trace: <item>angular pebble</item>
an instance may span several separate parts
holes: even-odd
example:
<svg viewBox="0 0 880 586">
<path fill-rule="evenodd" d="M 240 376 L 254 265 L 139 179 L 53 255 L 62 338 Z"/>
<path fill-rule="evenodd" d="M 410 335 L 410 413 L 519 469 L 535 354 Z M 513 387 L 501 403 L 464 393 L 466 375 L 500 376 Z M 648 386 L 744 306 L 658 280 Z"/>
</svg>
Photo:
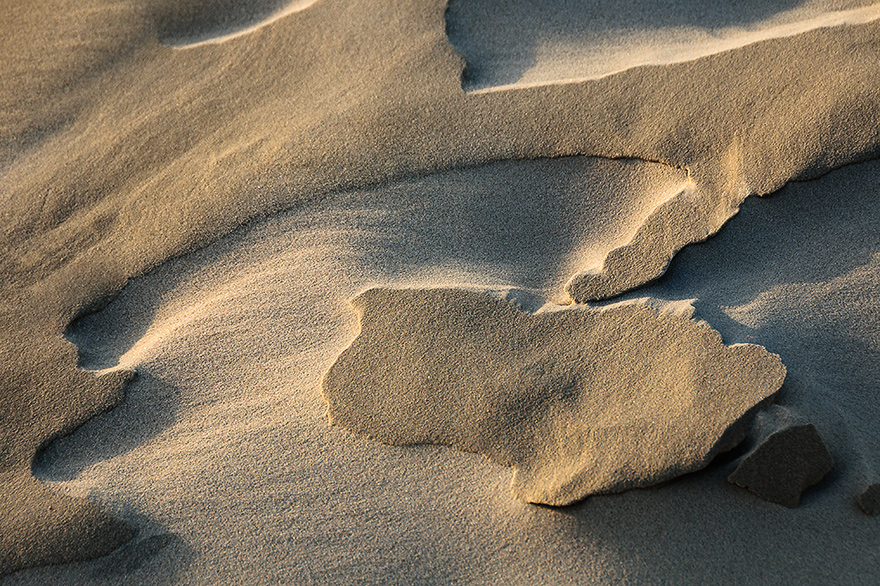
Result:
<svg viewBox="0 0 880 586">
<path fill-rule="evenodd" d="M 867 486 L 856 498 L 856 503 L 863 512 L 870 516 L 876 516 L 880 511 L 880 484 L 875 483 Z"/>
<path fill-rule="evenodd" d="M 792 508 L 797 507 L 803 492 L 808 488 L 820 482 L 832 468 L 835 463 L 814 425 L 801 419 L 782 406 L 773 405 L 766 411 L 759 413 L 749 434 L 753 447 L 741 460 L 735 470 L 728 478 L 729 482 L 747 489 L 763 499 Z"/>
</svg>

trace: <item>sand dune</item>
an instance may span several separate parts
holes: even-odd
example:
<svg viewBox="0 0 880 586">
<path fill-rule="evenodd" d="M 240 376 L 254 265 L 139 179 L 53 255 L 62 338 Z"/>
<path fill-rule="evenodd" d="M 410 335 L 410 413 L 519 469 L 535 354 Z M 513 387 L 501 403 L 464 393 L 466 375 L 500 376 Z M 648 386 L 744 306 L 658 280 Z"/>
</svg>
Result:
<svg viewBox="0 0 880 586">
<path fill-rule="evenodd" d="M 791 2 L 742 1 L 720 4 L 708 9 L 700 2 L 644 1 L 621 2 L 565 0 L 537 3 L 526 0 L 507 2 L 502 8 L 490 1 L 451 0 L 447 14 L 451 42 L 464 55 L 467 65 L 463 78 L 464 88 L 469 91 L 499 91 L 555 83 L 567 83 L 601 78 L 636 67 L 680 63 L 771 39 L 789 37 L 820 28 L 869 23 L 880 18 L 880 5 L 869 1 L 827 1 Z"/>
<path fill-rule="evenodd" d="M 868 3 L 751 4 L 749 9 L 648 10 L 651 54 L 667 55 L 670 21 L 686 12 L 696 46 L 717 32 L 709 54 L 692 60 L 631 68 L 600 79 L 517 87 L 510 91 L 464 92 L 461 85 L 465 61 L 446 37 L 445 0 L 325 1 L 306 4 L 88 0 L 10 1 L 0 7 L 0 213 L 0 392 L 0 511 L 15 511 L 0 517 L 0 574 L 48 563 L 85 561 L 4 575 L 9 583 L 212 583 L 241 581 L 310 583 L 657 583 L 872 583 L 877 575 L 878 525 L 870 517 L 876 473 L 876 163 L 839 168 L 880 154 L 879 28 Z M 475 455 L 437 446 L 389 447 L 328 425 L 319 380 L 359 332 L 349 300 L 371 287 L 454 288 L 516 298 L 524 305 L 629 295 L 687 301 L 730 344 L 759 344 L 780 355 L 789 372 L 778 399 L 784 408 L 814 425 L 836 467 L 790 511 L 727 482 L 742 453 L 718 457 L 699 474 L 562 509 L 532 507 L 509 497 L 511 471 Z M 723 43 L 757 32 L 773 37 L 732 49 Z M 506 46 L 529 35 L 494 25 Z M 608 46 L 627 47 L 633 37 L 614 29 Z M 138 371 L 123 400 L 122 387 L 131 368 Z M 521 5 L 510 21 L 533 22 Z M 173 41 L 202 45 L 175 51 Z"/>
</svg>

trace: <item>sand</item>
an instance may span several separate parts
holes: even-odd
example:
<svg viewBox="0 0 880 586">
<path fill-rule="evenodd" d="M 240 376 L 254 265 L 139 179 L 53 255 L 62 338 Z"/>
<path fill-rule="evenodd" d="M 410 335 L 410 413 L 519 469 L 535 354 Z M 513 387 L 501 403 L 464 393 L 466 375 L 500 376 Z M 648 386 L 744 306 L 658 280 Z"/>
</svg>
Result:
<svg viewBox="0 0 880 586">
<path fill-rule="evenodd" d="M 0 164 L 3 332 L 0 346 L 3 392 L 0 511 L 0 557 L 0 570 L 8 583 L 310 583 L 658 583 L 871 583 L 880 569 L 878 520 L 864 514 L 877 479 L 878 422 L 877 163 L 878 142 L 878 26 L 867 3 L 762 4 L 738 33 L 725 13 L 710 14 L 689 33 L 659 18 L 635 35 L 664 55 L 670 39 L 693 40 L 684 53 L 595 75 L 543 67 L 537 79 L 505 79 L 520 63 L 500 63 L 492 91 L 472 91 L 466 67 L 492 60 L 464 48 L 442 1 L 272 3 L 91 2 L 5 3 L 0 8 Z M 751 343 L 779 356 L 788 373 L 775 401 L 813 425 L 834 459 L 834 470 L 789 510 L 726 482 L 748 448 L 717 456 L 704 470 L 618 495 L 593 496 L 570 508 L 535 507 L 511 496 L 512 469 L 445 446 L 389 446 L 329 424 L 321 379 L 358 336 L 358 316 L 348 302 L 373 287 L 514 293 L 527 312 L 545 305 L 628 296 L 689 303 L 726 346 Z M 607 33 L 611 46 L 630 47 L 631 36 Z M 512 16 L 525 24 L 536 22 L 522 6 Z M 720 38 L 707 52 L 706 33 Z M 667 14 L 689 12 L 687 1 Z"/>
<path fill-rule="evenodd" d="M 735 447 L 744 440 L 751 414 L 770 401 L 784 381 L 785 370 L 778 358 L 759 346 L 743 344 L 728 348 L 707 324 L 691 321 L 689 310 L 672 304 L 654 309 L 643 300 L 589 310 L 581 306 L 543 307 L 531 315 L 511 299 L 457 289 L 369 289 L 351 302 L 360 314 L 358 337 L 339 357 L 321 381 L 331 423 L 393 445 L 441 444 L 481 454 L 494 462 L 515 468 L 511 489 L 515 497 L 530 503 L 566 506 L 591 496 L 650 486 L 703 468 L 716 456 Z"/>
<path fill-rule="evenodd" d="M 464 87 L 470 91 L 502 91 L 518 87 L 593 80 L 641 66 L 680 63 L 739 48 L 753 43 L 798 35 L 815 29 L 872 22 L 880 17 L 880 6 L 870 0 L 785 2 L 738 1 L 708 8 L 699 4 L 666 0 L 657 1 L 629 0 L 624 2 L 560 0 L 549 6 L 527 0 L 508 1 L 501 7 L 488 0 L 452 0 L 449 5 L 448 26 L 450 41 L 462 52 L 468 64 L 464 74 Z"/>
</svg>

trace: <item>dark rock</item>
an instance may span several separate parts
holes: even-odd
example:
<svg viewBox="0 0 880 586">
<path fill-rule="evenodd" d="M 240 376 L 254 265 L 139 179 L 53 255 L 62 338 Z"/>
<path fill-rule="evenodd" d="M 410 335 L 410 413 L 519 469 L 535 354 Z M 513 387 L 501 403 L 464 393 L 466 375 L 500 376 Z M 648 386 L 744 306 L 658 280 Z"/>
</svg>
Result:
<svg viewBox="0 0 880 586">
<path fill-rule="evenodd" d="M 876 483 L 867 486 L 856 498 L 856 503 L 863 512 L 870 516 L 876 516 L 880 511 L 880 484 Z"/>
<path fill-rule="evenodd" d="M 783 407 L 774 405 L 757 416 L 749 436 L 753 447 L 740 461 L 736 469 L 728 478 L 730 482 L 747 489 L 763 499 L 792 508 L 797 506 L 803 491 L 821 481 L 833 467 L 833 460 L 814 425 L 799 418 Z"/>
</svg>

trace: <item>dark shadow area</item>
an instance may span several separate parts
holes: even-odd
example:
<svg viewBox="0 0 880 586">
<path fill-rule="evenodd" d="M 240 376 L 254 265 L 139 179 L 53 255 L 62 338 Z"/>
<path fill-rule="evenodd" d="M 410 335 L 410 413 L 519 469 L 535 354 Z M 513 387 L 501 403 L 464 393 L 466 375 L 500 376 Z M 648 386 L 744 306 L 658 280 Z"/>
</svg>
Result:
<svg viewBox="0 0 880 586">
<path fill-rule="evenodd" d="M 725 3 L 682 2 L 677 0 L 626 0 L 622 2 L 607 0 L 553 0 L 549 1 L 511 0 L 500 3 L 490 0 L 450 0 L 446 14 L 447 34 L 452 45 L 464 56 L 467 63 L 462 82 L 466 90 L 514 83 L 521 79 L 523 74 L 536 66 L 538 48 L 553 45 L 569 47 L 575 52 L 595 53 L 609 38 L 621 38 L 632 33 L 654 33 L 663 29 L 696 28 L 711 31 L 732 27 L 746 28 L 801 5 L 800 0 L 737 0 Z"/>
<path fill-rule="evenodd" d="M 120 357 L 133 347 L 143 336 L 151 325 L 163 293 L 167 293 L 183 280 L 175 278 L 176 274 L 162 282 L 160 286 L 136 293 L 143 293 L 141 312 L 122 327 L 108 319 L 104 311 L 118 300 L 118 296 L 95 311 L 74 320 L 64 333 L 64 338 L 76 346 L 78 358 L 77 367 L 87 370 L 96 371 L 118 367 Z M 135 279 L 127 285 L 121 294 L 130 295 L 133 289 L 139 289 L 144 279 L 156 272 L 152 271 L 142 277 Z"/>
<path fill-rule="evenodd" d="M 880 251 L 880 230 L 874 212 L 880 203 L 880 163 L 874 161 L 842 168 L 814 181 L 792 183 L 772 196 L 747 199 L 736 216 L 715 236 L 704 242 L 686 247 L 672 260 L 668 272 L 649 289 L 688 290 L 696 292 L 701 302 L 723 296 L 726 305 L 739 305 L 751 301 L 760 293 L 776 285 L 800 283 L 825 283 L 871 264 L 874 255 Z"/>
<path fill-rule="evenodd" d="M 106 582 L 110 583 L 134 580 L 142 572 L 152 581 L 157 579 L 162 583 L 173 583 L 175 576 L 179 575 L 186 566 L 190 552 L 186 543 L 177 535 L 170 533 L 156 533 L 135 539 L 109 556 L 104 557 L 92 564 L 91 578 L 99 583 Z"/>
<path fill-rule="evenodd" d="M 180 392 L 174 387 L 147 373 L 139 372 L 133 381 L 126 386 L 124 402 L 115 408 L 90 420 L 72 433 L 53 442 L 34 459 L 33 475 L 44 481 L 63 481 L 75 479 L 82 471 L 97 463 L 131 451 L 142 445 L 172 425 L 176 418 L 175 408 L 179 403 Z"/>
</svg>

